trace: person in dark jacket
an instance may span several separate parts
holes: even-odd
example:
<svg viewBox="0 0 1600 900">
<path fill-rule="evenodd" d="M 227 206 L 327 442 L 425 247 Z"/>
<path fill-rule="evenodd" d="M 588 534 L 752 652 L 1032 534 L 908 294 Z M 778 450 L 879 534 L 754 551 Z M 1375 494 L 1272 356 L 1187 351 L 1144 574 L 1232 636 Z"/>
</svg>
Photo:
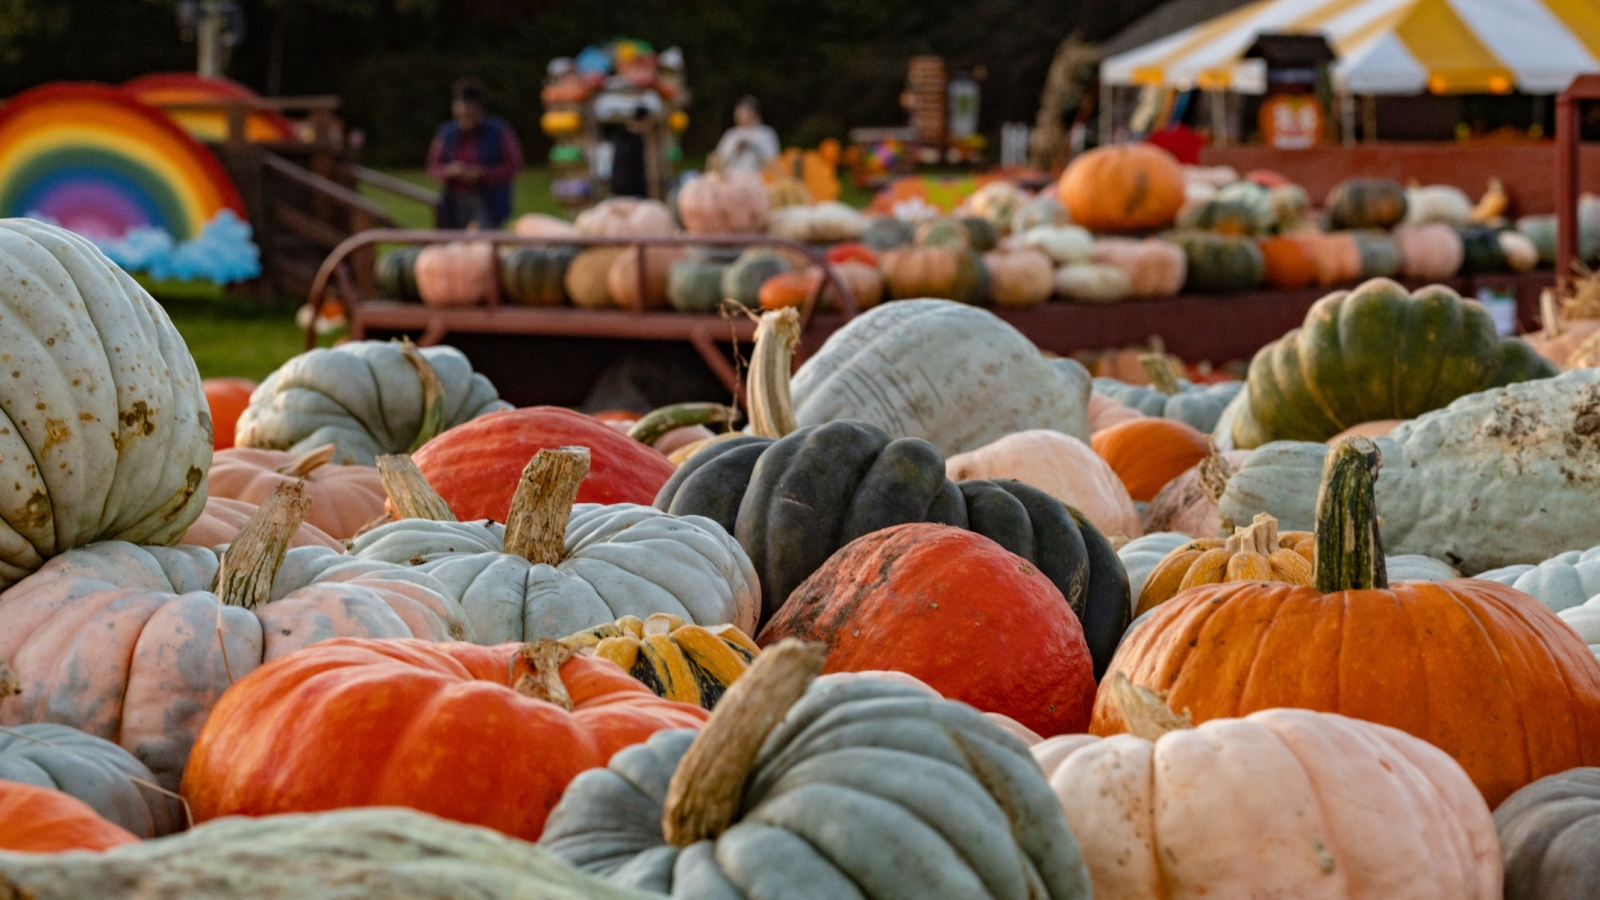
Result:
<svg viewBox="0 0 1600 900">
<path fill-rule="evenodd" d="M 649 127 L 649 110 L 642 105 L 635 109 L 632 118 L 617 132 L 612 141 L 613 148 L 611 182 L 612 196 L 644 198 L 649 196 L 646 133 Z"/>
<path fill-rule="evenodd" d="M 442 186 L 437 225 L 442 228 L 499 228 L 511 215 L 512 183 L 523 165 L 523 153 L 515 133 L 503 119 L 486 114 L 483 87 L 477 81 L 462 79 L 453 88 L 452 119 L 440 127 L 430 147 L 427 162 L 428 174 Z"/>
</svg>

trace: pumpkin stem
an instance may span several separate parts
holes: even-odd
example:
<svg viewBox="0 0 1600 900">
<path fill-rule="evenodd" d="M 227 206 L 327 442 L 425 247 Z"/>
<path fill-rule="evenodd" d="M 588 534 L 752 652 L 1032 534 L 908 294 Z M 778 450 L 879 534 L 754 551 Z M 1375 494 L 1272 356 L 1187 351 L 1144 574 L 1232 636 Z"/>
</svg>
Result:
<svg viewBox="0 0 1600 900">
<path fill-rule="evenodd" d="M 1267 556 L 1279 549 L 1278 521 L 1265 511 L 1256 515 L 1251 525 L 1235 529 L 1234 534 L 1227 539 L 1224 545 L 1228 552 L 1235 554 L 1243 552 L 1255 553 Z"/>
<path fill-rule="evenodd" d="M 336 445 L 330 443 L 312 450 L 276 468 L 276 473 L 295 478 L 306 478 L 316 469 L 330 462 L 336 450 Z"/>
<path fill-rule="evenodd" d="M 1166 355 L 1162 353 L 1149 353 L 1140 355 L 1139 360 L 1151 382 L 1152 387 L 1164 394 L 1171 396 L 1180 393 L 1181 389 L 1172 371 Z"/>
<path fill-rule="evenodd" d="M 533 672 L 519 675 L 512 687 L 519 694 L 548 702 L 570 712 L 574 709 L 574 703 L 559 673 L 562 665 L 577 654 L 577 650 L 571 646 L 550 638 L 541 638 L 533 643 L 525 644 L 513 659 L 512 666 L 519 659 L 526 660 Z"/>
<path fill-rule="evenodd" d="M 1327 455 L 1317 501 L 1314 561 L 1316 590 L 1325 594 L 1345 590 L 1386 589 L 1388 585 L 1374 492 L 1381 456 L 1375 443 L 1365 437 L 1353 437 L 1340 442 Z"/>
<path fill-rule="evenodd" d="M 503 544 L 503 552 L 521 557 L 535 564 L 557 565 L 565 556 L 564 538 L 569 516 L 579 488 L 590 468 L 590 451 L 585 446 L 538 450 L 523 472 L 508 511 Z"/>
<path fill-rule="evenodd" d="M 1121 671 L 1113 673 L 1109 681 L 1112 700 L 1122 717 L 1128 732 L 1136 737 L 1153 742 L 1168 733 L 1193 727 L 1192 717 L 1188 709 L 1181 715 L 1172 711 L 1167 704 L 1163 695 L 1142 686 L 1133 684 Z"/>
<path fill-rule="evenodd" d="M 21 684 L 12 671 L 4 662 L 0 662 L 0 699 L 22 693 Z"/>
<path fill-rule="evenodd" d="M 720 404 L 703 402 L 690 402 L 662 407 L 652 411 L 636 422 L 628 431 L 628 436 L 649 446 L 654 446 L 659 439 L 667 433 L 678 428 L 719 423 L 732 423 L 738 419 L 740 413 L 736 408 Z"/>
<path fill-rule="evenodd" d="M 663 835 L 668 844 L 681 847 L 720 835 L 732 822 L 740 806 L 746 782 L 763 743 L 822 670 L 827 650 L 824 644 L 803 642 L 790 638 L 765 648 L 745 673 L 728 688 L 705 725 L 679 763 L 670 782 L 662 818 Z"/>
<path fill-rule="evenodd" d="M 797 429 L 790 390 L 790 377 L 793 352 L 800 336 L 799 314 L 794 308 L 764 312 L 757 327 L 747 386 L 747 397 L 752 432 L 759 437 L 781 438 Z"/>
<path fill-rule="evenodd" d="M 1214 505 L 1219 504 L 1229 481 L 1236 472 L 1216 445 L 1214 439 L 1208 438 L 1209 453 L 1198 464 L 1198 483 L 1204 493 Z"/>
<path fill-rule="evenodd" d="M 378 457 L 375 461 L 394 518 L 454 522 L 458 520 L 446 501 L 436 492 L 410 456 L 399 454 L 386 454 Z M 386 515 L 384 521 L 391 520 Z"/>
<path fill-rule="evenodd" d="M 303 481 L 281 482 L 246 523 L 222 555 L 212 590 L 225 604 L 253 610 L 270 601 L 273 581 L 294 534 L 303 521 L 310 504 Z"/>
<path fill-rule="evenodd" d="M 421 426 L 408 451 L 415 451 L 446 429 L 445 391 L 436 371 L 414 344 L 407 338 L 402 340 L 401 353 L 416 371 L 422 388 L 423 414 Z"/>
</svg>

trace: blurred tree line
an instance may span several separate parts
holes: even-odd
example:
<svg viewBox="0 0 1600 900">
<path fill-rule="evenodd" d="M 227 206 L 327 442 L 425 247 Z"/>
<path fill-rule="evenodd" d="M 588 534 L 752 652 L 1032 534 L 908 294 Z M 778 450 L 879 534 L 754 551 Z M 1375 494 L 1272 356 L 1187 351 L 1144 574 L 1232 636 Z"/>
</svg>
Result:
<svg viewBox="0 0 1600 900">
<path fill-rule="evenodd" d="M 228 63 L 229 76 L 265 94 L 340 94 L 347 123 L 368 133 L 365 160 L 376 165 L 419 166 L 436 124 L 448 115 L 448 87 L 459 75 L 479 76 L 489 87 L 491 107 L 513 123 L 535 162 L 549 149 L 538 128 L 540 90 L 547 61 L 621 35 L 646 40 L 658 48 L 683 47 L 694 101 L 685 145 L 690 154 L 705 153 L 730 123 L 732 104 L 745 93 L 754 94 L 786 144 L 811 146 L 824 137 L 844 138 L 851 126 L 903 124 L 906 115 L 899 105 L 908 57 L 928 53 L 945 56 L 951 72 L 983 68 L 982 128 L 992 138 L 1006 120 L 1032 123 L 1047 70 L 1058 44 L 1075 29 L 1091 41 L 1105 38 L 1161 0 L 240 0 L 247 30 Z M 181 39 L 172 0 L 0 0 L 0 98 L 56 79 L 120 82 L 141 73 L 192 69 L 195 48 Z"/>
</svg>

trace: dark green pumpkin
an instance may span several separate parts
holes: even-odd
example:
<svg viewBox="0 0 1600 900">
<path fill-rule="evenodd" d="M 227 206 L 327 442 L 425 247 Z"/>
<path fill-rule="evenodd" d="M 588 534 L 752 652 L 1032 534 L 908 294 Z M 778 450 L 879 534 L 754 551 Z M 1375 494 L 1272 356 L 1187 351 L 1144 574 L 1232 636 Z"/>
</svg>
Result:
<svg viewBox="0 0 1600 900">
<path fill-rule="evenodd" d="M 1331 226 L 1336 229 L 1357 228 L 1392 228 L 1404 219 L 1407 208 L 1405 189 L 1399 182 L 1390 179 L 1354 178 L 1340 183 L 1328 196 L 1326 206 Z"/>
<path fill-rule="evenodd" d="M 415 270 L 416 260 L 423 246 L 408 246 L 388 251 L 379 256 L 375 266 L 375 278 L 379 292 L 383 297 L 408 302 L 421 302 L 421 297 L 416 285 Z"/>
<path fill-rule="evenodd" d="M 1493 813 L 1504 870 L 1504 900 L 1592 900 L 1600 895 L 1600 768 L 1582 767 L 1544 777 L 1514 792 Z"/>
<path fill-rule="evenodd" d="M 1225 200 L 1214 199 L 1186 205 L 1179 213 L 1176 224 L 1179 229 L 1209 230 L 1220 234 L 1236 236 L 1248 236 L 1260 233 L 1258 209 L 1243 200 Z"/>
<path fill-rule="evenodd" d="M 565 246 L 543 247 L 511 247 L 501 254 L 501 284 L 508 302 L 519 305 L 542 306 L 557 306 L 567 302 L 564 280 L 568 266 L 579 251 L 576 247 Z"/>
<path fill-rule="evenodd" d="M 1362 270 L 1361 275 L 1362 281 L 1374 278 L 1392 278 L 1398 274 L 1403 264 L 1403 256 L 1397 243 L 1387 232 L 1369 229 L 1350 232 L 1359 250 Z"/>
<path fill-rule="evenodd" d="M 958 220 L 967 234 L 968 242 L 972 249 L 981 253 L 995 249 L 999 241 L 999 233 L 994 223 L 988 219 L 971 216 L 964 216 Z"/>
<path fill-rule="evenodd" d="M 1322 298 L 1309 310 L 1302 326 L 1260 350 L 1250 364 L 1248 380 L 1250 410 L 1261 431 L 1255 439 L 1322 441 L 1358 423 L 1383 419 L 1409 419 L 1444 406 L 1462 396 L 1499 384 L 1555 375 L 1555 369 L 1516 340 L 1501 340 L 1486 308 L 1438 284 L 1409 294 L 1396 282 L 1376 278 L 1350 291 L 1339 291 Z"/>
<path fill-rule="evenodd" d="M 969 231 L 961 220 L 954 218 L 939 218 L 922 223 L 917 229 L 915 235 L 915 245 L 930 247 L 971 248 L 972 244 Z"/>
<path fill-rule="evenodd" d="M 1183 248 L 1187 258 L 1186 292 L 1239 292 L 1251 290 L 1260 284 L 1265 272 L 1265 260 L 1258 246 L 1252 239 L 1198 231 L 1176 231 L 1164 237 Z"/>
<path fill-rule="evenodd" d="M 759 308 L 759 291 L 762 284 L 771 277 L 792 271 L 792 267 L 788 260 L 775 253 L 758 249 L 744 252 L 723 274 L 721 285 L 722 297 L 751 309 Z"/>
<path fill-rule="evenodd" d="M 707 313 L 717 311 L 721 304 L 723 279 L 729 266 L 721 263 L 688 260 L 675 263 L 670 270 L 666 292 L 668 302 L 676 311 L 688 313 Z"/>
<path fill-rule="evenodd" d="M 879 252 L 911 244 L 916 230 L 909 224 L 893 217 L 881 216 L 872 219 L 862 235 L 861 242 L 874 250 Z"/>
<path fill-rule="evenodd" d="M 1497 230 L 1484 225 L 1475 225 L 1457 229 L 1463 243 L 1463 262 L 1460 274 L 1475 274 L 1504 271 L 1508 268 L 1505 255 L 1499 243 Z"/>
<path fill-rule="evenodd" d="M 933 445 L 916 438 L 895 439 L 872 425 L 848 420 L 803 428 L 778 441 L 744 437 L 714 445 L 690 458 L 664 486 L 655 501 L 656 507 L 675 515 L 701 515 L 719 522 L 738 539 L 754 564 L 763 588 L 763 625 L 792 592 L 840 547 L 869 532 L 910 522 L 934 522 L 965 528 L 990 538 L 1038 566 L 1061 591 L 1081 621 L 1099 677 L 1112 656 L 1129 617 L 1127 577 L 1106 538 L 1067 507 L 1038 489 L 1010 480 L 953 482 L 945 477 L 944 459 Z"/>
</svg>

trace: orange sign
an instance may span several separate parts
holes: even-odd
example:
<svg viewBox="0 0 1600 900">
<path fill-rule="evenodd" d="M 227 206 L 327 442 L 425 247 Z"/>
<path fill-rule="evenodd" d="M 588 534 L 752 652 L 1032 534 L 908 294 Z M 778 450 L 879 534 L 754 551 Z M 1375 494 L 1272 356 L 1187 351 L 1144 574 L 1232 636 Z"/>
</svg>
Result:
<svg viewBox="0 0 1600 900">
<path fill-rule="evenodd" d="M 1320 144 L 1323 127 L 1323 111 L 1313 94 L 1277 94 L 1266 100 L 1260 110 L 1260 128 L 1267 144 L 1278 149 L 1305 149 Z"/>
</svg>

